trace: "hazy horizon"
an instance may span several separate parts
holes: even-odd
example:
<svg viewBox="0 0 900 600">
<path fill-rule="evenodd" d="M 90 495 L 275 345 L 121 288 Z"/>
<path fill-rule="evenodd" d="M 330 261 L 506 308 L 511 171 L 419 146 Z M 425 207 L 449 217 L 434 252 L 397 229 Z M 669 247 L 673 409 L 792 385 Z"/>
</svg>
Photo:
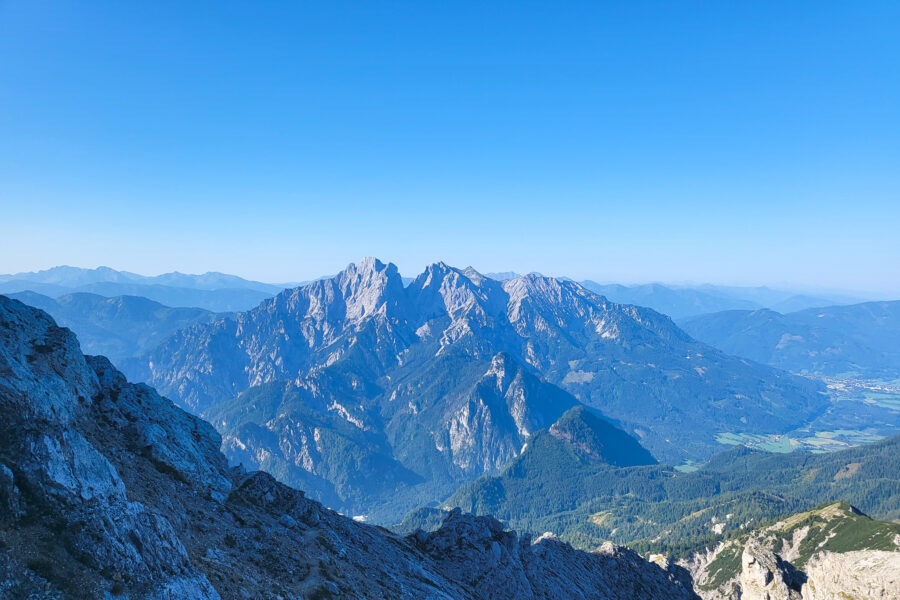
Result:
<svg viewBox="0 0 900 600">
<path fill-rule="evenodd" d="M 534 273 L 555 278 L 565 278 L 580 282 L 589 281 L 603 285 L 614 285 L 635 286 L 657 284 L 675 288 L 693 288 L 707 285 L 720 287 L 767 288 L 788 292 L 844 295 L 850 298 L 858 297 L 861 301 L 872 300 L 894 300 L 894 296 L 881 294 L 877 291 L 853 289 L 798 286 L 789 282 L 775 283 L 766 282 L 754 283 L 739 283 L 708 281 L 663 281 L 659 280 L 643 281 L 629 281 L 606 279 L 599 277 L 576 277 L 563 272 L 553 273 L 544 273 L 531 270 L 497 269 L 482 269 L 475 265 L 463 265 L 440 261 L 461 269 L 470 267 L 482 274 L 499 274 L 512 273 L 523 275 Z M 187 275 L 201 275 L 213 273 L 236 276 L 246 280 L 273 285 L 280 284 L 289 285 L 302 284 L 321 279 L 331 278 L 351 264 L 358 264 L 364 257 L 360 257 L 355 260 L 348 261 L 344 266 L 334 272 L 315 276 L 277 280 L 269 280 L 253 276 L 229 271 L 207 270 L 188 272 L 173 269 L 157 272 L 141 272 L 127 268 L 115 268 L 108 265 L 84 266 L 61 264 L 46 268 L 14 272 L 0 272 L 0 276 L 28 274 L 32 274 L 57 268 L 71 268 L 93 270 L 107 268 L 146 277 L 153 277 L 176 273 Z M 397 266 L 402 277 L 414 278 L 425 270 L 429 265 L 439 261 L 435 260 L 424 264 L 417 269 L 405 270 Z M 396 263 L 388 258 L 375 256 L 384 263 Z"/>
</svg>

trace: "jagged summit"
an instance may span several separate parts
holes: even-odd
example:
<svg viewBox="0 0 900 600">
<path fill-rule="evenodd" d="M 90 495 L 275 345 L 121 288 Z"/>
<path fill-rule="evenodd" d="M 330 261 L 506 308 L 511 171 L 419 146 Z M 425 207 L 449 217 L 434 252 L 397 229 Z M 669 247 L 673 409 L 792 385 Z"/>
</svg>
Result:
<svg viewBox="0 0 900 600">
<path fill-rule="evenodd" d="M 820 409 L 824 402 L 815 383 L 733 358 L 691 339 L 667 317 L 649 309 L 613 303 L 573 282 L 531 273 L 502 282 L 440 262 L 432 263 L 405 288 L 396 266 L 368 257 L 333 277 L 289 290 L 234 318 L 181 332 L 146 358 L 150 381 L 199 414 L 252 386 L 276 380 L 301 381 L 312 372 L 345 363 L 378 395 L 360 401 L 374 407 L 385 397 L 406 392 L 398 387 L 405 371 L 429 371 L 429 362 L 449 355 L 478 366 L 502 351 L 543 378 L 633 430 L 642 429 L 642 439 L 656 455 L 675 461 L 707 458 L 719 446 L 714 435 L 730 428 L 765 430 L 777 422 L 788 428 Z M 390 421 L 396 409 L 391 407 L 384 418 Z M 671 416 L 660 422 L 659 413 Z"/>
<path fill-rule="evenodd" d="M 485 326 L 495 317 L 501 314 L 505 307 L 502 289 L 497 282 L 480 277 L 474 270 L 460 270 L 439 262 L 428 266 L 425 271 L 414 280 L 407 289 L 410 314 L 416 314 L 415 323 L 425 323 L 431 319 L 447 315 L 452 323 L 448 328 L 448 339 L 458 339 L 462 334 L 470 332 L 472 326 Z"/>
<path fill-rule="evenodd" d="M 285 291 L 252 310 L 180 331 L 144 358 L 150 382 L 194 412 L 236 422 L 221 410 L 240 394 L 271 383 L 290 382 L 310 397 L 303 401 L 267 389 L 265 408 L 254 417 L 255 434 L 247 422 L 241 430 L 229 430 L 234 450 L 242 444 L 254 446 L 256 455 L 284 460 L 283 475 L 297 470 L 287 465 L 304 465 L 339 489 L 351 489 L 347 468 L 328 457 L 344 444 L 343 440 L 312 453 L 313 444 L 298 437 L 317 421 L 305 411 L 315 406 L 352 424 L 357 421 L 380 435 L 378 449 L 436 489 L 428 494 L 447 494 L 470 478 L 493 472 L 521 451 L 525 435 L 550 426 L 574 401 L 594 408 L 636 436 L 656 456 L 668 461 L 703 460 L 721 447 L 715 436 L 723 430 L 766 430 L 777 422 L 782 429 L 800 424 L 825 403 L 816 383 L 727 356 L 690 338 L 668 318 L 648 309 L 612 303 L 573 282 L 532 274 L 501 282 L 436 261 L 405 288 L 395 265 L 367 258 L 333 277 Z M 543 385 L 511 386 L 524 396 L 490 395 L 481 379 L 497 356 Z M 417 492 L 399 489 L 393 498 L 383 500 L 394 512 L 380 518 L 399 519 Z M 353 441 L 361 464 L 370 464 L 371 453 Z M 236 450 L 232 459 L 250 460 L 254 454 Z M 290 414 L 297 424 L 275 422 Z M 535 421 L 527 415 L 556 415 Z M 366 503 L 381 510 L 381 501 Z M 350 512 L 356 505 L 339 506 Z"/>
</svg>

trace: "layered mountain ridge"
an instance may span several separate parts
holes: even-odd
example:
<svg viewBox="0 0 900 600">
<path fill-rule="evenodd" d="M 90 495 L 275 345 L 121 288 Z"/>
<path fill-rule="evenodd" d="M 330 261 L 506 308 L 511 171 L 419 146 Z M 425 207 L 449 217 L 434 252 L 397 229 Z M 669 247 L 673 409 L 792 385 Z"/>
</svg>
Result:
<svg viewBox="0 0 900 600">
<path fill-rule="evenodd" d="M 732 354 L 791 371 L 828 376 L 846 376 L 894 379 L 900 377 L 900 351 L 896 342 L 900 334 L 900 301 L 870 302 L 845 306 L 831 306 L 808 309 L 784 314 L 770 310 L 740 311 L 725 311 L 684 320 L 679 323 L 695 337 Z"/>
<path fill-rule="evenodd" d="M 140 296 L 171 307 L 192 307 L 218 312 L 250 309 L 266 298 L 273 296 L 287 286 L 246 280 L 236 276 L 215 272 L 193 275 L 175 272 L 151 277 L 104 267 L 92 269 L 61 266 L 42 271 L 7 275 L 0 275 L 0 293 L 6 294 L 26 292 L 32 292 L 55 298 L 77 293 L 93 294 L 109 298 L 124 296 Z"/>
<path fill-rule="evenodd" d="M 170 308 L 147 298 L 136 296 L 121 296 L 109 298 L 95 294 L 81 293 L 68 294 L 55 298 L 27 291 L 12 294 L 8 296 L 47 312 L 60 324 L 77 332 L 81 344 L 87 353 L 105 356 L 120 366 L 132 359 L 147 353 L 175 331 L 199 322 L 209 322 L 221 317 L 215 313 L 199 308 Z"/>
<path fill-rule="evenodd" d="M 712 285 L 708 284 L 696 286 L 666 285 L 655 283 L 625 286 L 617 284 L 602 284 L 588 280 L 581 282 L 583 286 L 618 303 L 646 306 L 679 320 L 721 311 L 770 309 L 781 312 L 787 312 L 822 306 L 859 303 L 862 299 L 839 294 L 828 293 L 812 295 L 763 287 L 743 287 Z"/>
<path fill-rule="evenodd" d="M 286 481 L 322 490 L 329 486 L 319 479 L 311 481 L 296 468 L 321 478 L 329 451 L 322 440 L 332 435 L 322 423 L 312 429 L 300 414 L 312 410 L 340 416 L 359 432 L 337 436 L 337 446 L 366 452 L 354 438 L 365 432 L 381 440 L 372 446 L 402 482 L 411 482 L 404 468 L 433 487 L 410 494 L 408 502 L 437 499 L 468 479 L 496 471 L 520 452 L 528 435 L 546 428 L 576 403 L 587 405 L 637 437 L 656 456 L 669 461 L 706 458 L 720 447 L 714 436 L 723 430 L 764 430 L 795 427 L 821 409 L 825 402 L 817 383 L 723 354 L 692 339 L 667 317 L 648 309 L 612 303 L 573 282 L 532 274 L 500 282 L 441 262 L 430 265 L 405 288 L 396 266 L 369 257 L 334 277 L 283 292 L 250 311 L 179 331 L 148 356 L 141 376 L 196 414 L 207 416 L 224 434 L 232 459 L 259 462 L 259 457 L 285 463 L 272 472 L 296 474 Z M 277 402 L 271 397 L 260 403 L 269 409 L 253 414 L 233 400 L 243 394 L 270 395 L 274 382 L 290 383 L 295 390 Z M 500 362 L 504 373 L 521 373 L 511 389 L 485 381 Z M 392 519 L 401 516 L 409 506 L 388 510 Z M 349 500 L 339 484 L 330 494 Z M 359 510 L 359 505 L 336 504 L 347 510 Z"/>
</svg>

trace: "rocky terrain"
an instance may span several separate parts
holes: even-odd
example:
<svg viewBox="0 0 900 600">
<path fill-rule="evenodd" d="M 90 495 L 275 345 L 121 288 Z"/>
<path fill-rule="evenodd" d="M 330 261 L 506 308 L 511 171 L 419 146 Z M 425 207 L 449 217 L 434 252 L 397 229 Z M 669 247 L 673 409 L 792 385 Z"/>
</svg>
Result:
<svg viewBox="0 0 900 600">
<path fill-rule="evenodd" d="M 723 430 L 787 431 L 821 411 L 827 402 L 818 383 L 726 355 L 691 339 L 668 318 L 648 309 L 612 303 L 573 282 L 532 275 L 499 281 L 441 263 L 431 265 L 406 287 L 394 265 L 368 258 L 333 277 L 285 291 L 251 311 L 180 331 L 154 350 L 130 376 L 147 380 L 184 407 L 210 420 L 224 434 L 229 459 L 268 469 L 290 484 L 300 486 L 339 509 L 393 523 L 414 505 L 446 496 L 460 484 L 497 471 L 520 452 L 528 435 L 549 425 L 574 404 L 587 405 L 635 437 L 660 460 L 678 463 L 690 458 L 703 460 L 722 447 L 715 436 Z M 388 499 L 359 479 L 384 470 L 401 485 Z M 338 466 L 348 454 L 360 468 L 351 473 Z"/>
<path fill-rule="evenodd" d="M 847 503 L 837 503 L 795 515 L 762 528 L 757 528 L 722 542 L 710 549 L 695 554 L 680 563 L 692 573 L 696 589 L 704 600 L 796 600 L 852 598 L 860 600 L 900 598 L 900 524 L 873 521 Z"/>
<path fill-rule="evenodd" d="M 403 537 L 341 516 L 263 473 L 230 468 L 219 450 L 220 438 L 211 426 L 179 409 L 148 386 L 131 384 L 103 357 L 84 357 L 74 335 L 40 311 L 0 295 L 0 598 L 130 598 L 134 599 L 299 598 L 429 598 L 433 599 L 594 598 L 693 599 L 685 570 L 662 561 L 647 562 L 625 548 L 608 545 L 593 554 L 578 551 L 551 537 L 535 540 L 507 531 L 494 519 L 452 512 L 437 531 Z"/>
</svg>

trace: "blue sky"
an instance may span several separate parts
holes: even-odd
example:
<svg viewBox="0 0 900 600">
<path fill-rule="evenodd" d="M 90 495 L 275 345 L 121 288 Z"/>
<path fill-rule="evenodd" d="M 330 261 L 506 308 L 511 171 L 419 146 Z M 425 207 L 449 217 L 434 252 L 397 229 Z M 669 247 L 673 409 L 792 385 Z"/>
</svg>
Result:
<svg viewBox="0 0 900 600">
<path fill-rule="evenodd" d="M 513 269 L 599 280 L 736 283 L 869 291 L 900 298 L 900 2 L 479 2 L 89 3 L 0 0 L 0 273 L 62 265 L 107 266 L 145 273 L 223 271 L 263 280 L 300 280 L 332 272 L 365 255 L 376 255 L 413 274 L 435 259 L 488 271 Z"/>
</svg>

